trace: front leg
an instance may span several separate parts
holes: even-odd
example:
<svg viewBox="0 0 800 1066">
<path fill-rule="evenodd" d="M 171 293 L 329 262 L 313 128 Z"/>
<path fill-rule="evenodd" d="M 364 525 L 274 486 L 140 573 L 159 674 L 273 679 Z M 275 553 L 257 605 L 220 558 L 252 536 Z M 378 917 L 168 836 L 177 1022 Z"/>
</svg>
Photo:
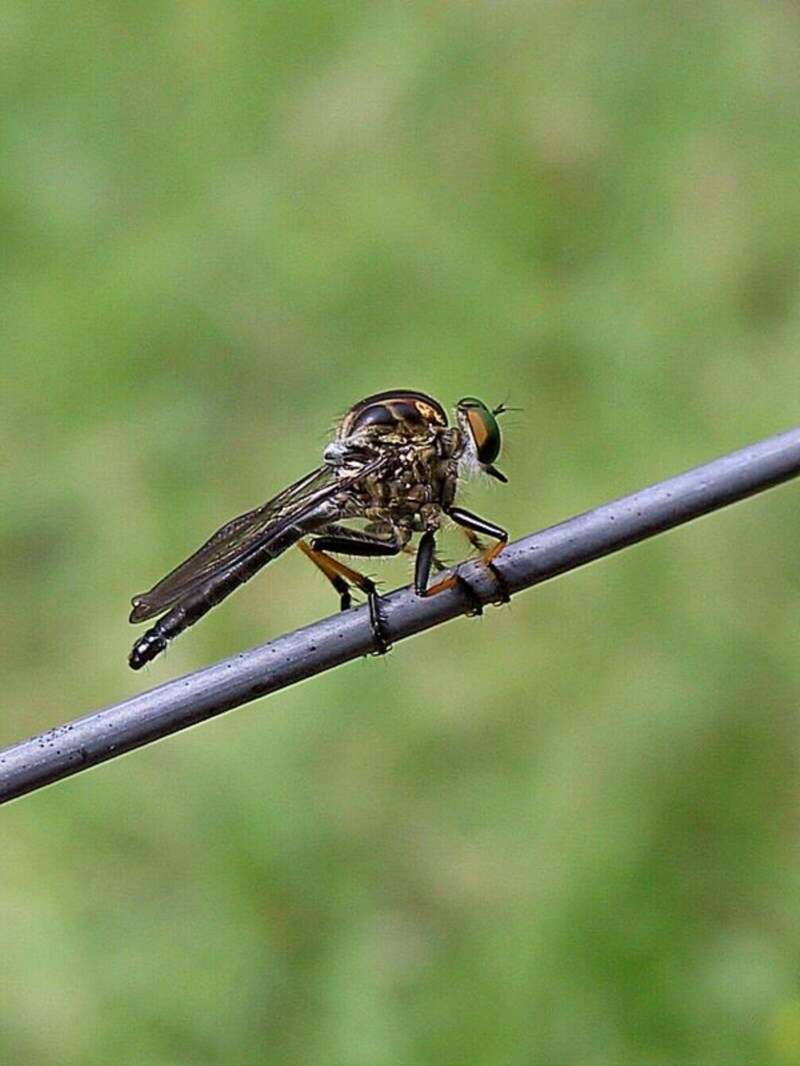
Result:
<svg viewBox="0 0 800 1066">
<path fill-rule="evenodd" d="M 446 512 L 454 521 L 467 530 L 493 538 L 498 542 L 482 554 L 481 558 L 485 564 L 490 565 L 492 561 L 504 548 L 508 540 L 508 534 L 505 529 L 462 508 L 452 507 Z"/>
<path fill-rule="evenodd" d="M 505 603 L 509 602 L 511 598 L 509 588 L 501 572 L 494 566 L 493 561 L 504 549 L 508 541 L 508 534 L 505 529 L 462 508 L 453 507 L 447 512 L 449 516 L 466 530 L 491 537 L 496 540 L 496 544 L 484 551 L 480 557 L 482 561 L 492 573 L 501 594 L 501 601 Z"/>
<path fill-rule="evenodd" d="M 504 578 L 497 568 L 493 565 L 493 561 L 506 545 L 509 535 L 503 528 L 460 507 L 451 507 L 445 513 L 469 533 L 471 542 L 477 533 L 494 538 L 497 543 L 481 553 L 480 559 L 491 571 L 500 590 L 502 602 L 509 602 L 510 593 Z M 444 579 L 426 591 L 425 595 L 433 595 L 452 587 L 460 587 L 466 594 L 468 590 L 473 606 L 473 613 L 481 613 L 482 605 L 477 594 L 457 570 L 449 577 Z"/>
</svg>

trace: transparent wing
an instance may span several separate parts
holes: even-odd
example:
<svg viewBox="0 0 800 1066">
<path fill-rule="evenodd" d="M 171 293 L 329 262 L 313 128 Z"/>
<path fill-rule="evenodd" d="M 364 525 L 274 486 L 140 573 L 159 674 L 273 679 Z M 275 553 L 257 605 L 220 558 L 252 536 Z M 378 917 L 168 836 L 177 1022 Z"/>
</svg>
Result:
<svg viewBox="0 0 800 1066">
<path fill-rule="evenodd" d="M 133 608 L 129 620 L 134 623 L 148 620 L 166 611 L 195 588 L 231 565 L 258 545 L 262 545 L 293 522 L 299 522 L 326 499 L 364 477 L 377 472 L 384 463 L 385 459 L 375 459 L 347 477 L 338 476 L 336 469 L 327 465 L 317 468 L 262 505 L 231 520 L 214 533 L 204 544 L 147 592 L 135 596 L 132 600 Z"/>
</svg>

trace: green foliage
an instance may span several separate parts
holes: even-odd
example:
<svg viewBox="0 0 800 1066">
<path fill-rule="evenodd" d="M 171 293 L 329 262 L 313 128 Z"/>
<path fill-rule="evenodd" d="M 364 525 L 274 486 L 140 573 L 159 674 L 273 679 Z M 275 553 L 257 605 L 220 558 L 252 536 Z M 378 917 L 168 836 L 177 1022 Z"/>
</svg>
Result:
<svg viewBox="0 0 800 1066">
<path fill-rule="evenodd" d="M 248 0 L 124 4 L 7 0 L 0 17 L 3 87 L 0 486 L 2 744 L 332 612 L 335 598 L 298 552 L 281 561 L 203 621 L 142 677 L 128 672 L 128 602 L 230 516 L 257 504 L 316 463 L 333 418 L 366 393 L 400 385 L 428 391 L 449 405 L 468 393 L 524 408 L 504 421 L 507 485 L 469 485 L 467 503 L 519 535 L 796 423 L 800 324 L 800 138 L 800 25 L 793 5 L 592 3 L 276 4 Z M 798 489 L 787 487 L 527 594 L 509 607 L 402 644 L 385 661 L 366 660 L 7 807 L 0 818 L 0 1061 L 45 1066 L 176 1066 L 251 1063 L 723 1066 L 800 1063 L 800 859 L 798 851 Z M 403 563 L 374 564 L 389 587 L 408 580 Z"/>
</svg>

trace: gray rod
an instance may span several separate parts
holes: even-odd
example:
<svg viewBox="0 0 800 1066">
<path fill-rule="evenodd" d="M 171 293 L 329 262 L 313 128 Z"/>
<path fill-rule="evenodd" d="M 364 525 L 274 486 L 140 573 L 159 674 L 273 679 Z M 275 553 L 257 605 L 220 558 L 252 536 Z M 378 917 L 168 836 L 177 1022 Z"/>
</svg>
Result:
<svg viewBox="0 0 800 1066">
<path fill-rule="evenodd" d="M 365 606 L 337 614 L 221 662 L 55 728 L 0 751 L 0 804 L 223 712 L 373 651 L 373 640 Z M 800 475 L 800 426 L 509 544 L 495 562 L 511 593 L 515 593 L 673 527 Z M 457 587 L 430 598 L 421 598 L 403 587 L 383 599 L 387 633 L 395 642 L 469 612 L 470 604 Z M 498 601 L 498 587 L 492 574 L 479 562 L 471 561 L 460 568 L 484 604 Z"/>
</svg>

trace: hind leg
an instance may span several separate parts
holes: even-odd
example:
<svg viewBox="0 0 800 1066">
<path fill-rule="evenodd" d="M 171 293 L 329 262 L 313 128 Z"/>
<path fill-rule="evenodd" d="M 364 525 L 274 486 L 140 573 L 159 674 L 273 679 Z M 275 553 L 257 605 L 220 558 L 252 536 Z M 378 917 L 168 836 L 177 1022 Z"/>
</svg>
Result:
<svg viewBox="0 0 800 1066">
<path fill-rule="evenodd" d="M 342 610 L 348 608 L 351 602 L 349 586 L 355 586 L 367 595 L 371 625 L 377 653 L 384 654 L 389 650 L 390 645 L 380 610 L 380 597 L 376 586 L 372 579 L 330 556 L 329 552 L 339 553 L 363 557 L 386 557 L 395 555 L 402 551 L 406 541 L 401 538 L 383 539 L 343 527 L 331 526 L 322 536 L 315 538 L 313 545 L 302 544 L 302 549 L 328 577 L 340 593 Z M 347 586 L 342 593 L 342 585 Z"/>
</svg>

